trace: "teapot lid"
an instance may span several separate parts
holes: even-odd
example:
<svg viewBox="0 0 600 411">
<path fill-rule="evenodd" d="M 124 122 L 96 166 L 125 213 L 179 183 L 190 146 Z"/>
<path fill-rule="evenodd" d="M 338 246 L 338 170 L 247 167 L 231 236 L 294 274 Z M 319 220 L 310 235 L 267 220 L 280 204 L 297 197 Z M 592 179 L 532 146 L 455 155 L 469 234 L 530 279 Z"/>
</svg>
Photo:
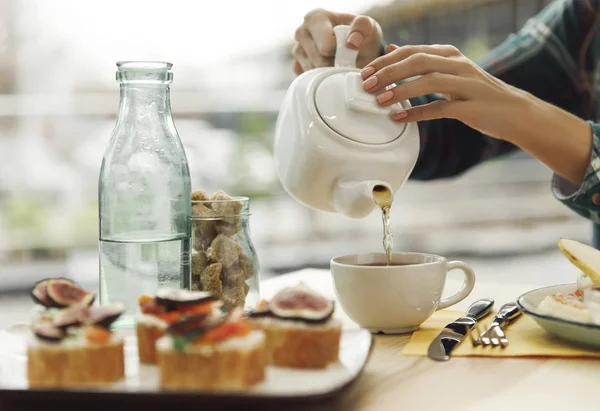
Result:
<svg viewBox="0 0 600 411">
<path fill-rule="evenodd" d="M 362 88 L 363 81 L 359 73 L 354 72 L 337 73 L 327 77 L 317 87 L 315 95 L 315 103 L 317 111 L 324 122 L 332 129 L 344 137 L 365 144 L 384 144 L 395 140 L 403 134 L 407 124 L 395 122 L 390 116 L 392 112 L 404 109 L 398 102 L 388 107 L 382 107 L 378 105 L 375 95 L 365 92 Z"/>
<path fill-rule="evenodd" d="M 320 117 L 329 127 L 342 136 L 357 142 L 372 145 L 389 143 L 401 136 L 406 128 L 406 123 L 396 123 L 389 115 L 393 112 L 404 109 L 403 105 L 396 103 L 387 107 L 380 106 L 376 100 L 376 95 L 364 91 L 362 85 L 363 81 L 359 72 L 353 70 L 358 52 L 347 47 L 345 43 L 350 27 L 341 25 L 334 27 L 337 44 L 335 67 L 349 67 L 348 72 L 338 71 L 325 78 L 318 86 L 315 93 L 315 105 Z"/>
</svg>

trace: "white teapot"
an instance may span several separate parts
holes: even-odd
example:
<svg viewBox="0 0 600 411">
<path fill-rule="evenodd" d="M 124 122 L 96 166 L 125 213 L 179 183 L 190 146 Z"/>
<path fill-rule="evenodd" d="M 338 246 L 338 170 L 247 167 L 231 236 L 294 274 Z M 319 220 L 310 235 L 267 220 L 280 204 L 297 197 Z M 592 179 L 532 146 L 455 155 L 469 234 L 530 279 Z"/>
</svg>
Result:
<svg viewBox="0 0 600 411">
<path fill-rule="evenodd" d="M 355 64 L 358 52 L 345 46 L 350 26 L 334 26 L 337 45 L 334 67 L 316 68 L 303 73 L 292 82 L 284 98 L 276 123 L 274 145 L 274 155 L 277 172 L 284 189 L 297 201 L 312 209 L 338 213 L 349 218 L 363 218 L 370 214 L 376 206 L 373 191 L 388 192 L 390 199 L 407 180 L 418 158 L 420 146 L 417 123 L 400 124 L 392 120 L 389 114 L 393 111 L 411 106 L 408 100 L 389 107 L 378 106 L 375 95 L 365 92 L 362 87 L 363 81 Z"/>
</svg>

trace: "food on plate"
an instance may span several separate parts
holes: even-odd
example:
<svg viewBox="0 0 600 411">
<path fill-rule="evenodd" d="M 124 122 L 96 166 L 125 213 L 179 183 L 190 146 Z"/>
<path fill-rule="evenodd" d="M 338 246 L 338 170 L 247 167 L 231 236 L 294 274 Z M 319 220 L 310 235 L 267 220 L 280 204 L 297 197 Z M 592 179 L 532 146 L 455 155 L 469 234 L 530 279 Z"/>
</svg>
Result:
<svg viewBox="0 0 600 411">
<path fill-rule="evenodd" d="M 540 304 L 538 308 L 541 313 L 556 317 L 568 319 L 573 321 L 584 322 L 591 322 L 592 318 L 592 315 L 589 309 L 584 303 L 581 296 L 580 296 L 575 293 L 556 293 L 553 295 L 547 296 Z"/>
<path fill-rule="evenodd" d="M 263 301 L 255 311 L 247 315 L 254 324 L 265 332 L 267 343 L 267 357 L 270 364 L 282 367 L 308 369 L 320 369 L 338 361 L 338 354 L 342 328 L 341 322 L 333 317 L 334 309 L 334 303 L 303 284 L 296 286 L 283 288 L 269 301 Z"/>
<path fill-rule="evenodd" d="M 30 327 L 30 335 L 27 346 L 27 376 L 30 387 L 61 386 L 106 383 L 116 382 L 124 378 L 124 345 L 122 337 L 111 330 L 111 325 L 124 311 L 124 305 L 119 303 L 100 306 L 89 306 L 89 297 L 82 297 L 78 303 L 73 303 L 65 307 L 51 307 L 32 320 Z M 59 305 L 67 303 L 55 294 L 52 299 L 60 300 Z M 36 291 L 36 298 L 43 295 Z M 79 295 L 79 292 L 72 292 L 72 296 Z M 40 301 L 46 302 L 43 296 Z"/>
<path fill-rule="evenodd" d="M 163 336 L 170 325 L 179 321 L 188 316 L 203 315 L 214 315 L 219 316 L 222 303 L 215 295 L 208 292 L 166 288 L 158 291 L 155 296 L 144 295 L 138 298 L 139 312 L 136 317 L 136 329 L 139 361 L 144 364 L 156 364 L 156 341 Z"/>
<path fill-rule="evenodd" d="M 243 203 L 236 200 L 221 189 L 210 196 L 204 190 L 194 190 L 191 195 L 192 201 L 192 223 L 194 236 L 191 260 L 192 280 L 192 290 L 207 291 L 222 299 L 225 310 L 244 305 L 250 288 L 247 282 L 255 275 L 256 268 L 252 260 L 240 245 L 240 240 L 237 235 L 242 229 L 242 222 L 241 215 Z"/>
<path fill-rule="evenodd" d="M 585 274 L 593 284 L 600 285 L 600 251 L 595 248 L 575 240 L 563 239 L 559 239 L 559 248 L 568 259 Z"/>
<path fill-rule="evenodd" d="M 242 389 L 254 386 L 265 379 L 266 358 L 264 333 L 256 328 L 245 318 L 241 307 L 236 307 L 224 316 L 215 316 L 200 314 L 182 318 L 168 327 L 164 336 L 159 339 L 156 346 L 160 385 L 162 389 L 184 390 L 207 389 L 213 390 L 234 389 Z"/>
<path fill-rule="evenodd" d="M 571 262 L 582 271 L 577 281 L 577 286 L 574 292 L 570 293 L 556 293 L 545 298 L 538 306 L 540 313 L 579 322 L 588 323 L 593 321 L 592 313 L 583 300 L 584 290 L 596 285 L 600 285 L 600 251 L 590 246 L 575 240 L 565 239 L 559 239 L 559 248 L 568 259 Z"/>
</svg>

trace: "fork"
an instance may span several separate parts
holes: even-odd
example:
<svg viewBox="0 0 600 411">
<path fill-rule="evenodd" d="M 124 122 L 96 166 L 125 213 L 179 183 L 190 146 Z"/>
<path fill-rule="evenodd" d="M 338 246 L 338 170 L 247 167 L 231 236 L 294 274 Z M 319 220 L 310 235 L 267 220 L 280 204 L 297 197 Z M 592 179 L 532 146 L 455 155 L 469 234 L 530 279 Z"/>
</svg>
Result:
<svg viewBox="0 0 600 411">
<path fill-rule="evenodd" d="M 519 316 L 521 313 L 516 303 L 512 302 L 502 306 L 494 318 L 489 326 L 482 331 L 481 325 L 478 323 L 471 329 L 470 336 L 473 347 L 481 345 L 486 346 L 492 345 L 494 347 L 500 346 L 503 348 L 507 346 L 509 342 L 507 337 L 501 327 L 507 325 Z M 473 335 L 475 331 L 478 335 Z"/>
</svg>

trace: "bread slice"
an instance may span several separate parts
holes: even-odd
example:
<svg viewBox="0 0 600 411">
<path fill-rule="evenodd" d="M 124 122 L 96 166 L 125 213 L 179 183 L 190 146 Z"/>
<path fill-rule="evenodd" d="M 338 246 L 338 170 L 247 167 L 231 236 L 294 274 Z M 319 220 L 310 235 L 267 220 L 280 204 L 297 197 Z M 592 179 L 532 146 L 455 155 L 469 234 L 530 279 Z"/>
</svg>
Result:
<svg viewBox="0 0 600 411">
<path fill-rule="evenodd" d="M 266 337 L 267 359 L 268 363 L 277 366 L 290 368 L 309 369 L 320 369 L 325 368 L 329 365 L 338 361 L 339 350 L 342 327 L 340 320 L 332 319 L 323 324 L 313 324 L 301 321 L 286 320 L 268 317 L 251 320 L 254 324 L 265 332 Z"/>
<path fill-rule="evenodd" d="M 234 390 L 247 388 L 256 385 L 265 379 L 266 371 L 265 338 L 264 333 L 258 330 L 254 330 L 244 337 L 235 337 L 219 343 L 213 344 L 205 343 L 187 345 L 183 351 L 174 351 L 172 336 L 166 335 L 157 341 L 157 361 L 159 369 L 161 388 L 169 390 L 196 390 L 200 389 L 221 390 Z"/>
<path fill-rule="evenodd" d="M 166 327 L 167 327 L 165 323 L 161 324 L 158 319 L 154 322 L 150 321 L 144 321 L 144 317 L 150 317 L 148 316 L 138 316 L 136 324 L 137 345 L 138 349 L 139 362 L 143 364 L 157 364 L 156 343 L 160 338 L 164 336 Z"/>
<path fill-rule="evenodd" d="M 116 382 L 124 378 L 125 374 L 124 347 L 123 339 L 114 335 L 110 342 L 103 344 L 90 344 L 83 341 L 72 341 L 66 340 L 58 344 L 41 342 L 34 339 L 29 343 L 27 350 L 27 374 L 30 387 L 61 387 L 86 384 L 95 384 Z"/>
</svg>

